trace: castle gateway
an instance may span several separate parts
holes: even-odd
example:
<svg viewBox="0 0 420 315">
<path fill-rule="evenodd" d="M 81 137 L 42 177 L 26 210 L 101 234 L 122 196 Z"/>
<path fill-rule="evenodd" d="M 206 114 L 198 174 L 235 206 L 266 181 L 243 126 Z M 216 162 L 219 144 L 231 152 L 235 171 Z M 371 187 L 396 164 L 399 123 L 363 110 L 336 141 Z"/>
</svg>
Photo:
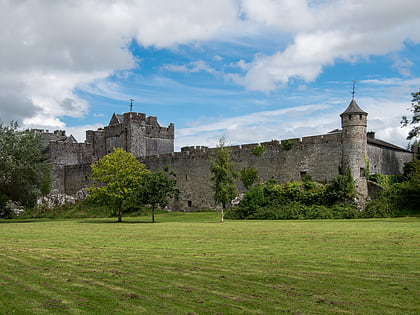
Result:
<svg viewBox="0 0 420 315">
<path fill-rule="evenodd" d="M 174 152 L 174 124 L 162 128 L 155 117 L 139 113 L 129 112 L 122 115 L 114 114 L 108 126 L 94 131 L 86 131 L 86 143 L 77 143 L 73 137 L 67 137 L 62 130 L 51 133 L 42 132 L 47 145 L 47 151 L 53 166 L 51 177 L 51 188 L 73 196 L 89 185 L 90 165 L 118 147 L 130 152 L 152 171 L 159 171 L 168 167 L 177 174 L 177 185 L 180 192 L 179 196 L 171 205 L 173 210 L 192 211 L 217 207 L 214 203 L 210 169 L 210 161 L 216 150 L 205 147 L 183 147 L 180 152 Z M 325 183 L 330 181 L 343 170 L 350 169 L 354 178 L 356 190 L 362 198 L 368 197 L 368 188 L 366 176 L 368 166 L 370 173 L 379 173 L 385 175 L 396 175 L 402 173 L 404 164 L 413 159 L 413 153 L 399 147 L 375 138 L 375 134 L 367 131 L 367 113 L 363 111 L 353 99 L 347 108 L 341 115 L 341 128 L 327 134 L 284 140 L 274 140 L 270 142 L 231 146 L 232 158 L 236 165 L 238 171 L 245 167 L 252 167 L 258 170 L 259 180 L 266 181 L 273 179 L 280 183 L 299 180 L 308 174 L 314 181 Z M 265 147 L 261 155 L 255 154 L 254 148 L 260 145 Z M 238 191 L 245 191 L 244 187 L 238 182 Z"/>
</svg>

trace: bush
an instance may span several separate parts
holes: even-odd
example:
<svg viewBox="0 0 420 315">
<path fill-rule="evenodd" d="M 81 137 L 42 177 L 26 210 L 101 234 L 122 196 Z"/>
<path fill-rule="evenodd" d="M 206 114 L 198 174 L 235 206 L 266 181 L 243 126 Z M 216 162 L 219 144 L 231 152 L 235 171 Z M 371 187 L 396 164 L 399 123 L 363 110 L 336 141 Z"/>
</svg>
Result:
<svg viewBox="0 0 420 315">
<path fill-rule="evenodd" d="M 339 176 L 329 185 L 324 185 L 313 182 L 308 175 L 302 182 L 293 182 L 282 185 L 277 184 L 273 179 L 265 184 L 258 185 L 253 187 L 245 194 L 243 199 L 238 207 L 228 211 L 227 218 L 236 219 L 268 219 L 272 220 L 283 219 L 319 219 L 342 218 L 357 218 L 362 216 L 360 212 L 353 203 L 345 204 L 344 201 L 349 199 L 352 194 L 352 179 L 346 176 Z"/>
<path fill-rule="evenodd" d="M 368 203 L 366 207 L 366 215 L 369 215 L 373 217 L 384 216 L 394 216 L 420 215 L 420 161 L 416 158 L 405 166 L 405 174 L 403 178 L 406 181 L 398 182 L 398 181 L 388 185 L 377 197 L 374 201 Z"/>
</svg>

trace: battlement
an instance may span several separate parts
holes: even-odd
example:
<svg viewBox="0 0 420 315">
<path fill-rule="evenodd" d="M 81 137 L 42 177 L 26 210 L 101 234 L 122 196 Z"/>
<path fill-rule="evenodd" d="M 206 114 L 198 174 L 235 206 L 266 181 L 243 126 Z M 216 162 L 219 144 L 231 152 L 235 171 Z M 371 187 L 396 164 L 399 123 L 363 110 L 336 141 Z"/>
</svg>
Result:
<svg viewBox="0 0 420 315">
<path fill-rule="evenodd" d="M 128 112 L 123 114 L 123 119 L 122 123 L 137 122 L 137 123 L 146 124 L 146 114 L 142 113 L 130 112 Z M 157 118 L 155 117 L 154 117 L 155 119 Z"/>
<path fill-rule="evenodd" d="M 152 124 L 147 124 L 146 127 L 145 135 L 146 137 L 159 138 L 170 139 L 174 139 L 174 126 L 172 123 L 167 127 L 162 127 L 158 124 L 157 120 L 152 120 Z"/>
<path fill-rule="evenodd" d="M 188 152 L 195 151 L 205 151 L 209 149 L 207 146 L 186 146 L 181 148 L 181 152 L 183 152 L 190 151 Z"/>
</svg>

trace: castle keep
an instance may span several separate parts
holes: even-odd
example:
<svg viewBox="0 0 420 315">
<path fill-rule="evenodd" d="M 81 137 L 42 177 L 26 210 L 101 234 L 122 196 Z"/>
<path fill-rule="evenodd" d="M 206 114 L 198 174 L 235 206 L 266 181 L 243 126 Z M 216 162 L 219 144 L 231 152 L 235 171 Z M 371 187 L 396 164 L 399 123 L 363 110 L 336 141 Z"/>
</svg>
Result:
<svg viewBox="0 0 420 315">
<path fill-rule="evenodd" d="M 216 150 L 205 147 L 183 147 L 180 152 L 174 152 L 174 124 L 162 128 L 155 117 L 139 113 L 129 112 L 122 115 L 114 114 L 108 126 L 94 131 L 86 131 L 86 143 L 78 143 L 71 137 L 67 137 L 63 131 L 57 131 L 52 134 L 44 132 L 44 139 L 48 140 L 47 152 L 53 165 L 51 177 L 51 188 L 70 195 L 74 195 L 89 184 L 90 168 L 91 163 L 111 152 L 117 147 L 133 154 L 152 171 L 159 171 L 168 166 L 177 176 L 177 185 L 180 192 L 179 197 L 170 205 L 175 210 L 197 210 L 215 207 L 211 185 L 210 161 Z M 341 115 L 341 128 L 327 134 L 286 140 L 274 140 L 269 142 L 231 146 L 232 158 L 239 170 L 245 167 L 252 167 L 258 170 L 259 179 L 264 182 L 272 178 L 280 183 L 299 180 L 308 174 L 315 181 L 324 183 L 330 181 L 343 170 L 350 169 L 355 182 L 355 187 L 361 198 L 367 198 L 369 191 L 365 173 L 378 173 L 386 175 L 401 174 L 404 164 L 413 159 L 414 153 L 375 138 L 375 134 L 367 131 L 367 113 L 363 111 L 353 99 L 347 108 Z M 264 150 L 261 155 L 255 154 L 255 146 L 263 146 Z M 245 190 L 238 181 L 238 187 L 241 192 Z"/>
</svg>

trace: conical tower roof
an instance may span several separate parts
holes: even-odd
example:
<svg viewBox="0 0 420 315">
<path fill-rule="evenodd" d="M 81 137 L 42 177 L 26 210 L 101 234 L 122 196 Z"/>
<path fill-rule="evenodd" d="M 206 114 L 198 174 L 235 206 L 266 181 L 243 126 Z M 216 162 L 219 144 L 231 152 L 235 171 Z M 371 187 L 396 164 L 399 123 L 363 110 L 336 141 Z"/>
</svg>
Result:
<svg viewBox="0 0 420 315">
<path fill-rule="evenodd" d="M 367 114 L 367 112 L 363 111 L 359 106 L 355 100 L 356 99 L 352 99 L 352 100 L 347 108 L 340 116 L 342 116 L 346 114 Z"/>
</svg>

